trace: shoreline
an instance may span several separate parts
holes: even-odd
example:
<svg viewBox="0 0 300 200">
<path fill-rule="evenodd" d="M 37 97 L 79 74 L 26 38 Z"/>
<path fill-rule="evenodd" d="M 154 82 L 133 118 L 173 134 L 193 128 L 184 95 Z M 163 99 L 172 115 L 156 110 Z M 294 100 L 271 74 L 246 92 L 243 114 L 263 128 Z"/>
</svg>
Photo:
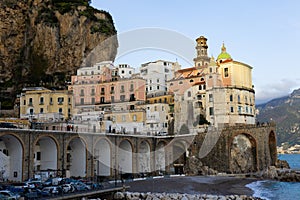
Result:
<svg viewBox="0 0 300 200">
<path fill-rule="evenodd" d="M 140 181 L 127 182 L 126 185 L 131 187 L 127 190 L 130 192 L 140 192 L 163 193 L 170 193 L 193 194 L 219 195 L 242 195 L 253 196 L 255 192 L 246 186 L 247 185 L 253 182 L 261 180 L 262 179 L 252 178 L 231 177 L 223 176 L 184 176 L 182 177 L 176 177 L 155 179 L 139 180 Z"/>
</svg>

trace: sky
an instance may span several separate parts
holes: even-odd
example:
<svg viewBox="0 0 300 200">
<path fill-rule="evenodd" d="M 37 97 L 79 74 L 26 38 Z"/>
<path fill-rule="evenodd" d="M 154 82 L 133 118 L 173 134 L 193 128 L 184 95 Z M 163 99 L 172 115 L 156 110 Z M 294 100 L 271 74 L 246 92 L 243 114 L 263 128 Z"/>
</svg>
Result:
<svg viewBox="0 0 300 200">
<path fill-rule="evenodd" d="M 126 41 L 133 42 L 144 35 L 143 41 L 160 40 L 165 45 L 157 44 L 150 46 L 138 44 L 142 47 L 131 47 L 116 57 L 115 64 L 126 63 L 137 68 L 142 64 L 160 59 L 179 62 L 183 68 L 192 67 L 195 54 L 195 39 L 202 35 L 208 39 L 208 54 L 217 57 L 220 51 L 223 42 L 233 59 L 247 64 L 253 67 L 253 82 L 256 93 L 256 103 L 262 103 L 272 99 L 290 94 L 295 89 L 300 88 L 300 65 L 297 61 L 300 56 L 300 0 L 288 0 L 284 1 L 274 0 L 265 1 L 259 0 L 229 0 L 225 1 L 217 0 L 184 0 L 132 0 L 128 1 L 120 0 L 92 0 L 92 6 L 98 9 L 107 11 L 112 15 L 119 37 Z M 120 41 L 119 46 L 124 46 L 129 43 Z M 181 50 L 175 49 L 174 44 L 178 44 Z M 170 37 L 160 37 L 169 33 Z M 159 30 L 152 34 L 152 29 Z M 159 34 L 160 30 L 164 33 Z"/>
</svg>

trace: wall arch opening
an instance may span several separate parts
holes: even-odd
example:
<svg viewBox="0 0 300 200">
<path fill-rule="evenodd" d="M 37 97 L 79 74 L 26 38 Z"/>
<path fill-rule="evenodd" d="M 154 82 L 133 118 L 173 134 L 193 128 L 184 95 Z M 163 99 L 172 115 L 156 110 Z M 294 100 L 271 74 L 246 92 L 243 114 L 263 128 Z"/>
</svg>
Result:
<svg viewBox="0 0 300 200">
<path fill-rule="evenodd" d="M 69 177 L 85 177 L 86 175 L 86 145 L 84 141 L 80 138 L 73 138 L 69 143 L 67 147 L 67 167 L 66 176 Z"/>
<path fill-rule="evenodd" d="M 22 168 L 23 154 L 23 147 L 20 141 L 15 136 L 11 135 L 4 135 L 0 137 L 0 180 L 7 181 L 5 180 L 14 181 L 22 181 L 22 176 L 23 172 Z"/>
<path fill-rule="evenodd" d="M 270 164 L 271 166 L 275 166 L 277 161 L 277 152 L 276 137 L 275 133 L 272 130 L 269 135 L 269 141 L 268 139 L 269 144 L 270 160 Z"/>
<path fill-rule="evenodd" d="M 141 173 L 147 173 L 151 172 L 150 161 L 151 157 L 150 156 L 150 146 L 147 141 L 142 141 L 139 146 L 138 155 L 138 172 Z"/>
<path fill-rule="evenodd" d="M 235 136 L 232 141 L 230 147 L 230 171 L 233 173 L 247 173 L 252 172 L 257 170 L 257 162 L 256 143 L 254 139 L 254 138 L 249 135 L 244 134 L 240 134 L 236 136 Z"/>
<path fill-rule="evenodd" d="M 57 146 L 54 140 L 50 137 L 42 137 L 35 143 L 34 150 L 34 172 L 35 174 L 44 175 L 47 177 L 51 175 L 56 177 L 57 173 Z"/>
<path fill-rule="evenodd" d="M 105 139 L 100 139 L 95 145 L 94 151 L 95 167 L 95 174 L 98 176 L 110 176 L 111 174 L 111 147 L 107 140 Z"/>
<path fill-rule="evenodd" d="M 123 140 L 120 144 L 118 150 L 118 166 L 114 166 L 117 168 L 114 168 L 122 173 L 131 173 L 133 172 L 132 165 L 132 147 L 128 140 Z"/>
</svg>

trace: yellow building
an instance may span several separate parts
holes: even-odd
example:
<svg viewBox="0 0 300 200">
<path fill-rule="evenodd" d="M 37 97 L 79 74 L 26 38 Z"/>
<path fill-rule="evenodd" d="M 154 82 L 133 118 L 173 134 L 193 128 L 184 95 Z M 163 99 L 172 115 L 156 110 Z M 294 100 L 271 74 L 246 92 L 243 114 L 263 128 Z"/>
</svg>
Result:
<svg viewBox="0 0 300 200">
<path fill-rule="evenodd" d="M 36 119 L 39 121 L 60 121 L 71 118 L 72 113 L 72 95 L 69 91 L 65 90 L 51 90 L 41 87 L 35 87 L 31 88 L 24 88 L 20 96 L 20 119 Z"/>
</svg>

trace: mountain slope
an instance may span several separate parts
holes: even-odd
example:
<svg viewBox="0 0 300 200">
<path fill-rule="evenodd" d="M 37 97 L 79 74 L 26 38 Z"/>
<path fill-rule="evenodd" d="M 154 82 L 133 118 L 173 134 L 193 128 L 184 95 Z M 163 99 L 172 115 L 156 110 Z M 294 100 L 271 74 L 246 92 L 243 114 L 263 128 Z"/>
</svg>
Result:
<svg viewBox="0 0 300 200">
<path fill-rule="evenodd" d="M 108 38 L 116 34 L 116 32 L 112 18 L 108 12 L 95 9 L 89 5 L 90 0 L 0 0 L 0 40 L 0 98 L 2 109 L 7 109 L 12 107 L 14 98 L 19 92 L 22 87 L 31 86 L 45 86 L 51 88 L 59 88 L 64 87 L 65 82 L 80 66 L 86 56 L 98 45 Z M 113 43 L 108 44 L 106 49 L 101 52 L 98 56 L 98 62 L 105 60 L 114 60 L 116 53 L 118 44 L 116 38 Z"/>
<path fill-rule="evenodd" d="M 260 122 L 275 121 L 277 125 L 277 144 L 280 145 L 283 143 L 287 143 L 289 147 L 296 144 L 300 144 L 300 89 L 293 91 L 291 95 L 284 97 L 272 100 L 264 104 L 258 105 L 256 106 L 258 110 L 257 119 Z"/>
</svg>

